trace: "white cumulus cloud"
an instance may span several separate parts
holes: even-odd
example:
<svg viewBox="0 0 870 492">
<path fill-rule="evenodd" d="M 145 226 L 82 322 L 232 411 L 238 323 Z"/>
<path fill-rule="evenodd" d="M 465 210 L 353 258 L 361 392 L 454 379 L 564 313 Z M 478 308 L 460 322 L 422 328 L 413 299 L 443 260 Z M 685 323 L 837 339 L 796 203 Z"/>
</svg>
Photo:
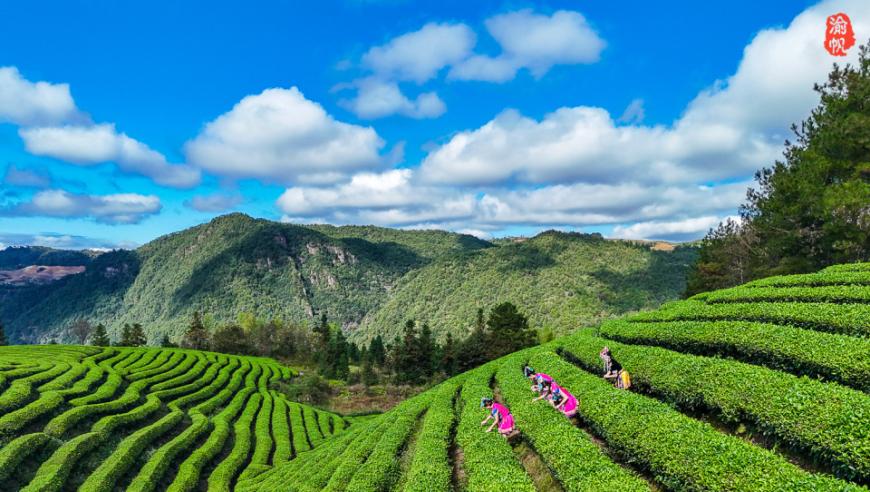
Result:
<svg viewBox="0 0 870 492">
<path fill-rule="evenodd" d="M 702 236 L 709 230 L 729 218 L 739 220 L 739 217 L 702 216 L 679 220 L 667 221 L 655 221 L 641 222 L 626 226 L 615 226 L 613 232 L 613 237 L 621 238 L 634 239 L 666 240 L 681 241 L 695 239 Z"/>
<path fill-rule="evenodd" d="M 69 88 L 68 84 L 53 84 L 45 81 L 31 82 L 23 78 L 16 67 L 0 67 L 0 122 L 7 122 L 19 125 L 55 124 L 83 118 L 76 107 Z"/>
<path fill-rule="evenodd" d="M 610 182 L 632 179 L 646 182 L 685 183 L 712 182 L 746 177 L 762 166 L 771 164 L 779 156 L 790 125 L 806 117 L 819 99 L 812 85 L 825 80 L 834 60 L 823 49 L 824 19 L 832 12 L 844 8 L 854 16 L 856 32 L 870 32 L 870 3 L 856 1 L 824 2 L 801 13 L 785 28 L 766 29 L 758 33 L 747 47 L 735 74 L 703 91 L 689 103 L 683 115 L 671 125 L 618 125 L 605 109 L 591 106 L 563 107 L 535 121 L 512 110 L 505 111 L 481 127 L 460 132 L 428 155 L 422 165 L 422 177 L 432 183 L 463 185 L 490 185 L 511 180 L 529 183 L 545 183 L 571 181 Z M 628 115 L 635 122 L 640 114 L 636 105 Z M 845 61 L 856 61 L 857 49 Z"/>
<path fill-rule="evenodd" d="M 418 95 L 415 100 L 411 100 L 403 94 L 396 83 L 384 81 L 373 77 L 354 82 L 358 89 L 356 96 L 349 100 L 342 100 L 338 103 L 361 118 L 374 119 L 396 114 L 418 119 L 439 117 L 447 110 L 444 103 L 435 92 L 428 92 Z"/>
<path fill-rule="evenodd" d="M 514 78 L 518 70 L 526 68 L 537 78 L 543 77 L 554 65 L 589 63 L 597 62 L 606 44 L 591 27 L 580 12 L 560 10 L 550 15 L 539 14 L 527 9 L 493 16 L 485 21 L 487 29 L 501 47 L 502 53 L 496 56 L 476 55 L 454 66 L 448 75 L 453 79 L 503 82 Z"/>
<path fill-rule="evenodd" d="M 488 31 L 502 49 L 496 57 L 475 53 L 476 35 L 469 26 L 461 23 L 428 23 L 418 30 L 399 35 L 383 45 L 372 47 L 363 55 L 361 65 L 371 73 L 366 77 L 340 86 L 346 88 L 356 88 L 357 93 L 353 98 L 341 101 L 341 105 L 361 118 L 374 119 L 396 114 L 414 118 L 436 118 L 446 111 L 446 104 L 432 91 L 422 93 L 413 98 L 405 96 L 398 82 L 410 81 L 419 85 L 431 80 L 444 70 L 449 68 L 448 79 L 502 82 L 513 79 L 520 69 L 527 69 L 538 79 L 557 64 L 595 63 L 606 45 L 579 12 L 561 10 L 549 15 L 537 14 L 530 10 L 521 10 L 489 17 L 485 23 Z"/>
<path fill-rule="evenodd" d="M 236 178 L 255 178 L 266 182 L 287 183 L 305 181 L 321 183 L 337 181 L 350 172 L 380 166 L 383 161 L 380 151 L 384 144 L 373 128 L 338 122 L 318 104 L 307 99 L 297 88 L 274 88 L 244 98 L 229 111 L 207 124 L 202 132 L 184 146 L 188 161 L 218 175 Z"/>
<path fill-rule="evenodd" d="M 78 165 L 92 165 L 107 162 L 115 162 L 121 171 L 145 176 L 162 185 L 183 188 L 195 186 L 200 181 L 200 171 L 185 165 L 170 164 L 162 154 L 123 133 L 117 132 L 113 124 L 94 124 L 77 109 L 67 84 L 53 84 L 46 82 L 32 82 L 24 79 L 15 67 L 0 67 L 0 122 L 9 122 L 19 126 L 18 132 L 29 152 L 35 155 L 51 157 Z"/>
<path fill-rule="evenodd" d="M 373 47 L 362 56 L 363 65 L 383 77 L 399 80 L 409 80 L 421 83 L 431 79 L 443 68 L 461 61 L 468 56 L 476 41 L 475 33 L 465 24 L 435 23 L 428 23 L 418 30 L 401 35 L 381 46 Z"/>
<path fill-rule="evenodd" d="M 70 125 L 50 127 L 29 127 L 19 129 L 19 134 L 24 141 L 27 150 L 35 155 L 52 157 L 80 165 L 92 165 L 114 161 L 122 171 L 142 175 L 152 179 L 155 183 L 167 186 L 185 188 L 194 186 L 200 182 L 200 171 L 187 165 L 170 164 L 162 154 L 123 133 L 117 132 L 113 124 L 101 124 L 97 125 Z"/>
<path fill-rule="evenodd" d="M 132 193 L 124 193 L 104 195 L 98 195 L 78 194 L 58 189 L 51 189 L 38 192 L 28 201 L 13 206 L 2 211 L 3 215 L 10 216 L 38 216 L 72 218 L 79 218 L 83 217 L 92 218 L 100 222 L 130 224 L 139 222 L 148 216 L 158 213 L 162 206 L 159 198 L 154 195 L 144 195 Z"/>
</svg>

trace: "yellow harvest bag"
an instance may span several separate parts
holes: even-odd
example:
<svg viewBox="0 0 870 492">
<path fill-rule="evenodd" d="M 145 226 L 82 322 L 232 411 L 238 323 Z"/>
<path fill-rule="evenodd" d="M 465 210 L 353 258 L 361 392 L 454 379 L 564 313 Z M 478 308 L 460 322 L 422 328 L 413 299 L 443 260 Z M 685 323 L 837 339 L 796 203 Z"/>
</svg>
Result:
<svg viewBox="0 0 870 492">
<path fill-rule="evenodd" d="M 617 381 L 617 387 L 621 389 L 629 389 L 631 386 L 631 380 L 628 371 L 623 370 L 620 374 Z"/>
</svg>

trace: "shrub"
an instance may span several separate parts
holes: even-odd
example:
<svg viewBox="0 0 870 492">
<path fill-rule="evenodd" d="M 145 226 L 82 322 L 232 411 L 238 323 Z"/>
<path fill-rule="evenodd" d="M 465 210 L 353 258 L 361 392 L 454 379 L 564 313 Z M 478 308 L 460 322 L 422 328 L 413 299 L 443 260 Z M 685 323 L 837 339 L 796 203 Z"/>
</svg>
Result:
<svg viewBox="0 0 870 492">
<path fill-rule="evenodd" d="M 761 491 L 800 490 L 860 490 L 860 488 L 838 480 L 805 472 L 775 454 L 747 443 L 737 438 L 721 434 L 709 425 L 682 415 L 666 404 L 628 391 L 616 389 L 609 383 L 565 362 L 557 354 L 541 351 L 530 359 L 532 366 L 546 371 L 560 383 L 581 396 L 580 412 L 584 420 L 615 450 L 637 465 L 648 469 L 665 488 L 679 490 L 746 490 Z"/>
<path fill-rule="evenodd" d="M 604 454 L 585 432 L 575 426 L 559 412 L 543 401 L 531 402 L 533 395 L 529 390 L 529 384 L 521 370 L 529 359 L 529 350 L 512 355 L 504 360 L 496 375 L 500 390 L 516 419 L 518 428 L 554 474 L 566 491 L 597 491 L 604 490 L 635 491 L 648 490 L 648 485 L 641 479 L 625 470 Z"/>
<path fill-rule="evenodd" d="M 488 383 L 493 377 L 498 361 L 484 365 L 468 373 L 461 392 L 462 409 L 457 429 L 456 439 L 464 454 L 464 468 L 467 478 L 467 489 L 484 492 L 509 490 L 516 491 L 531 491 L 535 490 L 530 478 L 524 471 L 506 440 L 495 432 L 486 433 L 479 423 L 486 415 L 479 407 L 480 399 L 485 396 L 492 396 L 492 391 Z"/>
<path fill-rule="evenodd" d="M 741 287 L 708 293 L 705 298 L 707 303 L 725 303 L 748 302 L 799 302 L 852 303 L 870 303 L 870 286 L 834 285 L 832 286 L 792 286 L 764 287 L 758 286 L 749 288 Z"/>
<path fill-rule="evenodd" d="M 251 446 L 251 423 L 255 417 L 260 407 L 262 396 L 254 393 L 250 398 L 244 410 L 233 426 L 234 440 L 233 447 L 228 456 L 217 466 L 208 479 L 209 490 L 229 492 L 232 481 L 246 460 Z"/>
<path fill-rule="evenodd" d="M 459 376 L 443 383 L 435 390 L 429 407 L 424 418 L 411 463 L 408 469 L 404 488 L 405 492 L 449 491 L 451 486 L 451 477 L 452 471 L 449 461 L 450 434 L 456 418 L 454 411 L 454 400 L 465 377 Z"/>
<path fill-rule="evenodd" d="M 800 375 L 809 375 L 825 380 L 831 380 L 864 391 L 870 391 L 870 339 L 812 331 L 799 328 L 763 323 L 732 321 L 680 321 L 635 323 L 620 321 L 604 323 L 600 330 L 600 335 L 631 344 L 654 345 L 701 355 L 714 355 L 737 358 L 745 362 L 759 364 Z"/>
<path fill-rule="evenodd" d="M 870 475 L 870 398 L 864 393 L 837 385 L 823 383 L 760 367 L 732 361 L 681 354 L 656 347 L 628 346 L 581 334 L 569 338 L 560 344 L 585 367 L 593 371 L 599 371 L 598 351 L 607 344 L 631 374 L 634 384 L 685 408 L 715 410 L 727 421 L 741 422 L 745 419 L 759 427 L 765 434 L 774 436 L 782 442 L 807 452 L 819 460 L 831 464 L 838 476 L 866 481 Z"/>
<path fill-rule="evenodd" d="M 51 440 L 49 435 L 42 433 L 31 433 L 19 437 L 8 443 L 0 449 L 0 482 L 4 481 L 15 469 L 19 464 L 29 456 L 47 444 Z"/>
<path fill-rule="evenodd" d="M 870 336 L 870 304 L 787 303 L 768 302 L 707 304 L 694 300 L 669 303 L 657 311 L 643 313 L 630 317 L 629 321 L 645 321 L 706 320 L 710 321 L 721 320 L 768 322 L 796 326 L 814 330 L 858 336 Z"/>
</svg>

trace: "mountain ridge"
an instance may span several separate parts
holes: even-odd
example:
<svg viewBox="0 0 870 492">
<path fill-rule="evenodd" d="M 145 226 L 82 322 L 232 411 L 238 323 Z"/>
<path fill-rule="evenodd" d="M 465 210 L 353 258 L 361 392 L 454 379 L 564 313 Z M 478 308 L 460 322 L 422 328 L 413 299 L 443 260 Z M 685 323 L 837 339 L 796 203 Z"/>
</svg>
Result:
<svg viewBox="0 0 870 492">
<path fill-rule="evenodd" d="M 676 247 L 676 253 L 652 251 L 649 246 L 602 239 L 599 235 L 548 231 L 521 241 L 486 241 L 473 236 L 434 230 L 403 230 L 369 226 L 302 225 L 280 223 L 236 213 L 217 217 L 210 222 L 162 236 L 136 249 L 109 251 L 90 258 L 85 272 L 44 285 L 15 289 L 0 289 L 0 313 L 13 340 L 30 343 L 67 338 L 65 329 L 79 317 L 106 324 L 110 336 L 117 337 L 124 323 L 142 323 L 152 344 L 166 335 L 177 340 L 195 310 L 211 314 L 217 323 L 233 322 L 240 311 L 305 323 L 326 311 L 330 320 L 344 327 L 353 341 L 366 341 L 378 333 L 391 336 L 409 316 L 431 323 L 436 335 L 462 335 L 473 319 L 473 313 L 485 299 L 510 300 L 526 279 L 540 287 L 548 300 L 559 286 L 556 277 L 563 276 L 569 291 L 578 291 L 586 264 L 606 267 L 593 257 L 607 258 L 626 272 L 660 262 L 663 266 L 640 280 L 662 292 L 641 302 L 619 306 L 604 301 L 580 305 L 588 315 L 581 321 L 598 320 L 630 310 L 651 308 L 680 294 L 684 271 L 695 250 Z M 531 297 L 516 300 L 537 327 L 554 319 L 535 314 L 543 310 Z M 429 315 L 425 310 L 435 302 L 434 292 L 456 292 L 444 297 L 446 306 L 454 306 L 456 313 Z M 577 303 L 542 303 L 572 313 Z M 559 332 L 569 331 L 571 322 L 558 318 L 555 329 Z M 659 289 L 658 277 L 668 271 L 665 288 Z M 614 296 L 615 292 L 595 292 L 583 296 Z M 464 295 L 471 304 L 455 308 Z M 586 260 L 571 259 L 571 254 L 583 256 Z M 419 305 L 413 299 L 430 299 Z"/>
</svg>

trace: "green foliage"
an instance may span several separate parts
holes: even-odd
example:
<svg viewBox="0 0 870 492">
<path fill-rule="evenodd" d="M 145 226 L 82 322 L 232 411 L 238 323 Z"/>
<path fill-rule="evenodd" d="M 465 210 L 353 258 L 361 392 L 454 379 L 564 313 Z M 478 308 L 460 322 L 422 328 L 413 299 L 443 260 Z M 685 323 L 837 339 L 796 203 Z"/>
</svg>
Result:
<svg viewBox="0 0 870 492">
<path fill-rule="evenodd" d="M 368 352 L 371 362 L 378 365 L 383 365 L 386 360 L 386 352 L 382 337 L 380 335 L 376 335 L 371 342 L 368 349 Z"/>
<path fill-rule="evenodd" d="M 8 340 L 6 336 L 4 327 L 2 321 L 0 321 L 0 346 L 8 345 Z"/>
<path fill-rule="evenodd" d="M 699 298 L 693 300 L 677 302 L 666 305 L 661 310 L 635 315 L 630 319 L 642 322 L 651 321 L 703 320 L 712 321 L 758 321 L 796 326 L 807 329 L 863 337 L 870 335 L 870 304 L 835 304 L 810 302 L 800 303 L 764 302 L 707 304 Z"/>
<path fill-rule="evenodd" d="M 866 103 L 870 90 L 870 46 L 862 46 L 856 65 L 834 66 L 826 82 L 815 87 L 821 101 L 807 119 L 793 127 L 797 143 L 786 142 L 785 160 L 756 172 L 756 185 L 747 192 L 747 201 L 741 208 L 742 224 L 727 223 L 710 232 L 702 243 L 699 261 L 691 273 L 687 293 L 692 294 L 736 285 L 751 279 L 790 273 L 804 273 L 837 263 L 870 260 L 870 222 L 867 217 L 867 205 L 870 201 L 870 115 Z"/>
<path fill-rule="evenodd" d="M 489 243 L 467 236 L 438 231 L 405 231 L 367 227 L 343 227 L 295 226 L 233 214 L 217 218 L 209 223 L 157 239 L 134 251 L 114 251 L 95 257 L 85 272 L 39 288 L 8 292 L 0 290 L 0 317 L 8 321 L 12 340 L 33 342 L 59 332 L 77 318 L 84 318 L 105 324 L 112 335 L 119 334 L 124 323 L 142 322 L 148 333 L 180 338 L 186 324 L 195 311 L 212 314 L 218 324 L 234 323 L 239 312 L 254 313 L 262 319 L 280 318 L 296 323 L 310 322 L 314 312 L 325 310 L 342 323 L 359 322 L 365 315 L 380 306 L 400 277 L 440 256 L 489 247 Z"/>
<path fill-rule="evenodd" d="M 756 491 L 805 490 L 861 490 L 857 487 L 820 475 L 813 475 L 798 468 L 779 456 L 734 437 L 720 433 L 710 426 L 677 412 L 669 405 L 634 393 L 614 388 L 611 384 L 564 361 L 554 353 L 542 351 L 529 359 L 533 366 L 548 373 L 575 394 L 581 395 L 580 413 L 596 433 L 606 441 L 609 447 L 626 456 L 634 463 L 648 469 L 662 485 L 675 490 L 749 490 Z"/>
<path fill-rule="evenodd" d="M 192 315 L 190 323 L 183 335 L 181 344 L 183 347 L 198 350 L 205 350 L 209 347 L 210 343 L 209 335 L 203 323 L 201 315 L 199 311 L 195 311 Z"/>
<path fill-rule="evenodd" d="M 804 452 L 821 462 L 829 463 L 838 476 L 865 482 L 870 478 L 870 437 L 865 433 L 870 427 L 870 395 L 837 385 L 826 384 L 757 366 L 713 358 L 685 355 L 659 348 L 623 345 L 581 333 L 559 344 L 585 368 L 594 372 L 600 371 L 599 350 L 606 345 L 624 366 L 630 368 L 633 384 L 689 410 L 713 409 L 726 421 L 750 422 L 759 428 L 763 433 Z"/>
<path fill-rule="evenodd" d="M 452 332 L 456 340 L 464 339 L 470 330 L 466 325 L 477 309 L 497 299 L 513 301 L 529 318 L 532 328 L 551 326 L 559 333 L 627 311 L 654 307 L 684 290 L 684 271 L 695 253 L 682 247 L 673 252 L 651 251 L 647 245 L 604 240 L 599 237 L 549 232 L 523 242 L 501 242 L 499 246 L 469 236 L 439 231 L 410 231 L 365 227 L 295 226 L 231 214 L 205 224 L 157 239 L 134 251 L 113 251 L 94 257 L 85 271 L 46 285 L 27 288 L 0 288 L 0 319 L 7 321 L 7 334 L 12 341 L 32 343 L 59 336 L 62 342 L 70 339 L 64 330 L 79 318 L 103 324 L 113 340 L 119 341 L 124 324 L 141 323 L 153 345 L 167 336 L 188 348 L 207 349 L 201 332 L 198 343 L 182 343 L 191 319 L 198 310 L 206 332 L 237 321 L 242 313 L 253 323 L 240 323 L 258 355 L 306 354 L 300 346 L 285 343 L 279 353 L 264 350 L 295 339 L 288 337 L 270 338 L 269 320 L 281 320 L 280 326 L 319 327 L 317 316 L 325 312 L 361 348 L 379 334 L 390 341 L 398 334 L 405 319 L 412 318 L 430 326 L 434 338 L 443 342 L 446 332 Z"/>
<path fill-rule="evenodd" d="M 537 337 L 535 333 L 529 330 L 528 320 L 523 314 L 519 312 L 514 304 L 507 302 L 495 306 L 490 313 L 487 323 L 487 357 L 492 360 L 530 346 L 536 343 Z"/>
<path fill-rule="evenodd" d="M 111 342 L 107 334 L 105 326 L 101 323 L 98 323 L 94 329 L 93 335 L 91 339 L 91 345 L 105 347 L 111 346 Z"/>
<path fill-rule="evenodd" d="M 347 379 L 349 372 L 348 344 L 343 332 L 340 328 L 335 330 L 330 340 L 328 347 L 328 364 L 326 374 L 329 377 L 341 379 Z"/>
<path fill-rule="evenodd" d="M 870 303 L 870 286 L 833 285 L 835 286 L 785 287 L 780 286 L 768 287 L 757 286 L 749 287 L 739 287 L 713 292 L 704 296 L 704 300 L 709 303 L 746 302 L 815 302 L 838 303 Z"/>
<path fill-rule="evenodd" d="M 250 353 L 251 349 L 246 335 L 241 326 L 230 324 L 219 327 L 212 335 L 211 340 L 211 346 L 212 350 L 225 353 L 240 354 Z"/>
<path fill-rule="evenodd" d="M 415 398 L 404 403 L 397 418 L 372 449 L 366 460 L 353 475 L 346 487 L 347 492 L 366 492 L 374 490 L 390 490 L 399 479 L 399 468 L 396 457 L 400 449 L 409 438 L 420 415 L 428 403 L 427 398 Z"/>
<path fill-rule="evenodd" d="M 0 448 L 0 482 L 6 480 L 14 471 L 17 466 L 31 454 L 45 446 L 51 440 L 49 435 L 39 432 L 22 435 L 11 442 Z"/>
<path fill-rule="evenodd" d="M 255 393 L 249 400 L 239 419 L 234 423 L 234 444 L 228 457 L 213 471 L 208 480 L 209 489 L 219 491 L 229 491 L 231 482 L 243 465 L 250 448 L 251 424 L 260 407 L 261 395 Z"/>
<path fill-rule="evenodd" d="M 404 492 L 420 492 L 441 491 L 446 492 L 451 489 L 451 478 L 452 472 L 449 460 L 450 434 L 455 419 L 454 404 L 464 377 L 458 377 L 442 383 L 438 388 L 432 390 L 432 402 L 426 412 L 405 482 Z"/>
<path fill-rule="evenodd" d="M 545 474 L 561 490 L 701 490 L 744 491 L 817 490 L 860 491 L 868 480 L 870 396 L 848 387 L 860 384 L 867 357 L 865 339 L 810 330 L 825 326 L 862 327 L 867 319 L 859 304 L 787 302 L 788 296 L 775 302 L 706 303 L 713 294 L 669 305 L 662 310 L 604 324 L 599 331 L 613 338 L 601 339 L 588 330 L 503 357 L 465 373 L 411 399 L 381 415 L 354 421 L 349 431 L 286 463 L 236 484 L 239 492 L 291 488 L 295 490 L 535 490 L 531 475 Z M 579 426 L 542 402 L 534 402 L 522 370 L 526 363 L 549 375 L 579 398 Z M 521 435 L 513 443 L 481 427 L 480 397 L 493 396 L 509 406 Z M 600 377 L 599 350 L 606 344 L 633 377 L 633 391 L 622 390 Z M 781 278 L 743 289 L 807 288 L 796 279 Z M 513 445 L 536 455 L 546 467 L 537 469 L 518 459 Z M 710 315 L 710 308 L 732 307 L 732 311 L 715 313 L 726 319 L 675 321 L 668 318 Z M 844 284 L 808 279 L 821 287 L 854 285 L 859 293 L 867 280 L 857 275 Z M 802 376 L 814 363 L 823 377 L 839 378 L 839 383 L 818 381 Z M 824 273 L 870 275 L 870 270 L 860 265 Z M 715 351 L 695 356 L 649 346 L 659 344 L 700 353 L 705 346 Z M 420 337 L 415 324 L 407 323 L 408 343 L 412 347 Z M 476 330 L 486 337 L 485 317 L 481 311 Z M 764 448 L 741 434 L 764 435 Z M 752 364 L 707 355 L 740 356 Z M 762 323 L 777 315 L 783 324 Z M 611 339 L 620 338 L 637 345 L 622 344 Z M 631 471 L 642 472 L 650 484 Z M 856 296 L 846 290 L 837 295 Z M 415 421 L 421 423 L 414 437 Z M 793 463 L 812 463 L 808 468 Z M 719 422 L 715 428 L 705 421 Z"/>
<path fill-rule="evenodd" d="M 426 378 L 431 375 L 432 362 L 431 353 L 431 332 L 428 333 L 429 338 L 425 340 L 418 334 L 414 320 L 406 320 L 403 338 L 394 344 L 392 358 L 392 366 L 398 382 L 402 383 L 419 384 Z"/>
<path fill-rule="evenodd" d="M 562 416 L 560 412 L 541 401 L 532 402 L 533 395 L 529 390 L 529 382 L 521 371 L 529 356 L 529 352 L 525 350 L 504 359 L 496 375 L 498 384 L 506 403 L 513 413 L 524 436 L 553 472 L 566 491 L 595 491 L 606 490 L 635 491 L 648 490 L 647 486 L 641 479 L 626 471 L 607 457 L 598 446 L 591 441 L 587 435 Z"/>
<path fill-rule="evenodd" d="M 870 391 L 870 339 L 818 332 L 787 326 L 766 323 L 731 321 L 678 321 L 633 323 L 620 320 L 606 323 L 600 328 L 600 334 L 608 338 L 634 344 L 659 346 L 696 354 L 739 358 L 741 360 L 801 375 L 807 375 L 840 383 L 864 391 Z"/>
<path fill-rule="evenodd" d="M 0 269 L 13 270 L 33 265 L 52 266 L 87 266 L 94 257 L 99 255 L 99 252 L 87 251 L 59 250 L 41 246 L 10 246 L 0 251 Z"/>
<path fill-rule="evenodd" d="M 305 373 L 294 378 L 289 384 L 283 385 L 279 388 L 290 401 L 304 402 L 314 404 L 320 404 L 326 401 L 331 392 L 331 389 L 328 381 L 318 374 L 314 373 Z"/>
<path fill-rule="evenodd" d="M 477 322 L 473 331 L 466 339 L 462 341 L 457 351 L 457 363 L 461 371 L 466 371 L 481 365 L 487 361 L 488 341 L 488 337 L 486 331 L 486 325 L 484 320 L 483 309 L 479 308 L 477 315 Z"/>
<path fill-rule="evenodd" d="M 300 406 L 299 414 L 286 413 L 290 403 L 268 388 L 291 373 L 271 360 L 177 349 L 105 348 L 58 346 L 12 346 L 0 348 L 0 385 L 9 382 L 0 396 L 0 482 L 10 478 L 24 491 L 57 491 L 76 487 L 90 492 L 108 491 L 121 488 L 141 492 L 158 489 L 191 490 L 206 478 L 217 490 L 227 490 L 238 476 L 253 477 L 272 465 L 287 461 L 292 455 L 290 422 L 303 423 L 303 412 L 316 428 L 318 421 L 328 435 L 344 432 L 343 420 L 336 415 Z M 234 444 L 209 477 L 200 476 L 205 465 L 220 453 L 232 434 Z M 23 461 L 38 468 L 37 473 L 22 483 L 16 469 Z M 95 467 L 84 461 L 96 449 L 111 450 Z M 171 483 L 167 483 L 173 465 L 178 470 Z M 25 428 L 42 431 L 24 433 Z M 179 433 L 167 439 L 175 429 Z"/>
<path fill-rule="evenodd" d="M 595 236 L 550 231 L 529 239 L 505 242 L 496 247 L 441 258 L 403 277 L 383 305 L 364 319 L 360 328 L 351 335 L 352 341 L 366 343 L 379 333 L 388 341 L 401 334 L 403 322 L 409 318 L 430 326 L 436 339 L 443 341 L 449 331 L 458 340 L 465 339 L 475 328 L 470 323 L 480 308 L 490 309 L 494 302 L 510 301 L 528 318 L 531 329 L 551 327 L 558 336 L 625 312 L 654 308 L 666 301 L 677 298 L 685 289 L 685 276 L 688 266 L 695 258 L 695 248 L 679 247 L 672 251 L 653 251 L 648 245 L 602 239 Z"/>
<path fill-rule="evenodd" d="M 491 362 L 469 373 L 461 391 L 461 410 L 456 432 L 456 440 L 464 454 L 464 468 L 467 478 L 467 490 L 486 492 L 494 492 L 507 490 L 518 491 L 533 491 L 534 487 L 531 480 L 520 465 L 507 441 L 496 432 L 486 433 L 480 423 L 487 415 L 487 411 L 479 407 L 480 399 L 485 396 L 493 396 L 489 384 L 497 365 Z"/>
<path fill-rule="evenodd" d="M 286 400 L 274 394 L 272 400 L 274 406 L 272 416 L 272 428 L 274 429 L 275 447 L 273 462 L 277 465 L 287 462 L 293 457 L 293 444 L 291 438 L 291 429 Z"/>
<path fill-rule="evenodd" d="M 146 344 L 147 342 L 144 331 L 141 324 L 136 323 L 124 325 L 119 343 L 120 346 L 133 347 L 142 346 Z"/>
</svg>

